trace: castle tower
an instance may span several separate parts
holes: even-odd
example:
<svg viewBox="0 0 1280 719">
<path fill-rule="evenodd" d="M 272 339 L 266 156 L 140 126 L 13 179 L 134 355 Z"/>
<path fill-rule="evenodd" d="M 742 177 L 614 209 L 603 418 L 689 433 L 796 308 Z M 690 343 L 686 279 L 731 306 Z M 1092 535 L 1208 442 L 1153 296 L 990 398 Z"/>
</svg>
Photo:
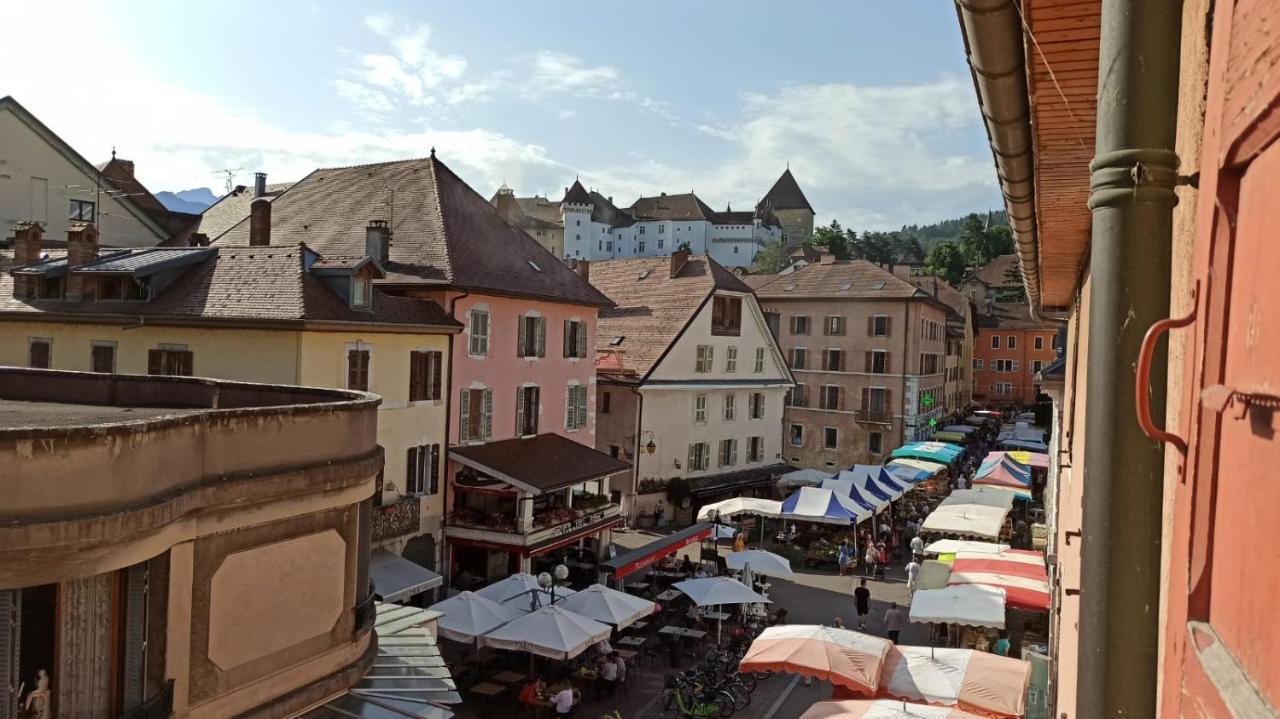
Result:
<svg viewBox="0 0 1280 719">
<path fill-rule="evenodd" d="M 788 167 L 757 206 L 757 210 L 770 209 L 783 225 L 783 242 L 785 247 L 790 248 L 798 246 L 811 237 L 814 230 L 814 211 Z"/>
<path fill-rule="evenodd" d="M 564 198 L 560 205 L 564 235 L 564 250 L 565 258 L 582 259 L 599 259 L 595 244 L 596 239 L 592 234 L 591 216 L 594 203 L 589 193 L 576 177 L 573 185 L 566 189 Z"/>
</svg>

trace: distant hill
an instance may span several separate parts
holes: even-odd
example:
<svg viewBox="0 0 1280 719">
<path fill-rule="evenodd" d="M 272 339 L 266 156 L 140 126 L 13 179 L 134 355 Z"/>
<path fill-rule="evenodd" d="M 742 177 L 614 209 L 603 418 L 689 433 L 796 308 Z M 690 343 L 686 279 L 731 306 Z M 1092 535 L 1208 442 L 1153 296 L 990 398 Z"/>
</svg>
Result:
<svg viewBox="0 0 1280 719">
<path fill-rule="evenodd" d="M 199 214 L 218 200 L 217 196 L 208 188 L 196 188 L 176 192 L 162 191 L 155 194 L 156 198 L 168 209 L 172 211 Z"/>
<path fill-rule="evenodd" d="M 900 231 L 904 234 L 913 236 L 918 240 L 926 254 L 937 243 L 945 240 L 958 241 L 960 235 L 963 228 L 964 217 L 959 217 L 925 225 L 904 225 Z M 979 216 L 985 218 L 989 216 L 991 224 L 995 226 L 1008 225 L 1007 217 L 1003 210 L 989 212 L 977 212 Z"/>
</svg>

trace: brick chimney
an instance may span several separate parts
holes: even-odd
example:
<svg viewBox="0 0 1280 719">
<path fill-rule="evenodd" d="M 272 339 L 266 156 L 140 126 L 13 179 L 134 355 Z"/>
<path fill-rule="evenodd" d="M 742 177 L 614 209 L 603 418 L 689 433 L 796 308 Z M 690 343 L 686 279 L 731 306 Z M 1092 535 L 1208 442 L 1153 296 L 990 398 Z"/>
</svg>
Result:
<svg viewBox="0 0 1280 719">
<path fill-rule="evenodd" d="M 579 259 L 575 261 L 574 270 L 585 282 L 590 282 L 590 263 L 586 260 Z"/>
<path fill-rule="evenodd" d="M 684 249 L 680 249 L 672 252 L 670 256 L 670 278 L 673 279 L 677 277 L 687 262 L 689 257 L 689 251 Z"/>
<path fill-rule="evenodd" d="M 40 260 L 43 229 L 38 222 L 21 222 L 15 228 L 13 244 L 15 265 L 20 266 L 34 264 Z M 14 298 L 25 298 L 34 295 L 35 278 L 22 275 L 14 275 Z"/>
<path fill-rule="evenodd" d="M 254 191 L 254 198 L 264 197 L 266 194 L 266 173 L 262 172 L 255 172 Z"/>
<path fill-rule="evenodd" d="M 79 300 L 89 295 L 92 279 L 76 272 L 77 268 L 97 260 L 98 242 L 98 230 L 93 224 L 80 222 L 71 224 L 67 232 L 67 258 L 69 271 L 67 276 L 66 295 L 68 300 Z"/>
<path fill-rule="evenodd" d="M 252 201 L 250 208 L 250 215 L 249 242 L 250 246 L 270 246 L 271 218 L 271 204 L 269 200 L 264 198 L 259 198 Z"/>
<path fill-rule="evenodd" d="M 387 263 L 389 256 L 389 248 L 391 233 L 391 228 L 386 220 L 370 220 L 366 228 L 365 254 L 380 264 Z"/>
</svg>

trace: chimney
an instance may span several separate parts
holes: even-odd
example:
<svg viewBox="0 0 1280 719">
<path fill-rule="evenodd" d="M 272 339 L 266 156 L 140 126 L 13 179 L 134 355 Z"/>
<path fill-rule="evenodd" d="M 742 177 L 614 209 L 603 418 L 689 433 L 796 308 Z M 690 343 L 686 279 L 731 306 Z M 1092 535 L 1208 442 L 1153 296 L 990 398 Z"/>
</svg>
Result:
<svg viewBox="0 0 1280 719">
<path fill-rule="evenodd" d="M 90 263 L 97 259 L 98 241 L 98 230 L 93 224 L 80 222 L 71 224 L 67 232 L 67 258 L 69 271 L 67 276 L 66 297 L 70 300 L 78 300 L 87 296 L 91 279 L 74 271 L 79 267 Z"/>
<path fill-rule="evenodd" d="M 677 277 L 687 262 L 689 257 L 689 251 L 684 249 L 680 249 L 673 252 L 670 256 L 670 278 L 673 279 Z"/>
<path fill-rule="evenodd" d="M 389 248 L 391 229 L 387 221 L 383 220 L 371 220 L 366 227 L 366 233 L 365 254 L 379 264 L 387 263 L 389 256 Z"/>
<path fill-rule="evenodd" d="M 586 282 L 590 282 L 590 265 L 589 261 L 580 259 L 575 262 L 574 269 L 577 274 Z"/>
<path fill-rule="evenodd" d="M 819 265 L 830 265 L 835 263 L 836 261 L 834 254 L 828 251 L 823 251 L 819 256 Z"/>
<path fill-rule="evenodd" d="M 268 199 L 260 197 L 252 201 L 250 208 L 249 246 L 270 246 L 271 218 L 271 204 Z"/>
<path fill-rule="evenodd" d="M 255 172 L 254 189 L 254 197 L 258 198 L 266 196 L 266 173 L 262 172 Z"/>
<path fill-rule="evenodd" d="M 189 239 L 189 246 L 194 247 L 208 247 L 210 243 L 208 234 L 196 232 L 191 235 Z"/>
<path fill-rule="evenodd" d="M 16 225 L 13 243 L 15 266 L 34 264 L 39 261 L 40 257 L 43 230 L 39 223 L 33 222 L 23 222 Z M 14 275 L 14 298 L 25 298 L 34 295 L 35 278 L 20 275 Z"/>
</svg>

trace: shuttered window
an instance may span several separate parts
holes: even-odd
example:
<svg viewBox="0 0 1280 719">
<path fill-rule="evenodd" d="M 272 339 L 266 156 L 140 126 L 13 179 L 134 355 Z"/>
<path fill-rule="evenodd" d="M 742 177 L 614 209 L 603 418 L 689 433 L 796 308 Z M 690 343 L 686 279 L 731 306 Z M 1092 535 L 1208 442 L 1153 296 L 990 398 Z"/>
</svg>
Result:
<svg viewBox="0 0 1280 719">
<path fill-rule="evenodd" d="M 29 340 L 29 354 L 28 365 L 31 368 L 46 369 L 51 369 L 51 348 L 52 342 L 50 339 L 38 338 L 33 338 Z"/>
<path fill-rule="evenodd" d="M 433 495 L 439 491 L 440 444 L 432 444 L 412 447 L 408 448 L 407 455 L 405 485 L 405 495 L 412 496 Z"/>
<path fill-rule="evenodd" d="M 192 376 L 193 371 L 193 354 L 190 350 L 170 348 L 148 350 L 148 375 Z"/>
<path fill-rule="evenodd" d="M 765 411 L 765 393 L 755 392 L 750 395 L 749 406 L 749 417 L 754 420 L 763 418 Z"/>
<path fill-rule="evenodd" d="M 689 444 L 688 465 L 689 471 L 703 471 L 707 469 L 709 465 L 709 444 L 704 442 Z"/>
<path fill-rule="evenodd" d="M 749 438 L 747 462 L 760 462 L 763 458 L 763 437 L 757 436 Z"/>
<path fill-rule="evenodd" d="M 517 387 L 516 436 L 523 436 L 537 435 L 538 430 L 540 392 L 538 387 Z"/>
<path fill-rule="evenodd" d="M 838 410 L 842 409 L 841 396 L 841 387 L 834 385 L 825 385 L 821 388 L 820 401 L 820 409 L 834 410 Z"/>
<path fill-rule="evenodd" d="M 738 350 L 736 346 L 728 346 L 726 349 L 726 361 L 725 372 L 731 374 L 736 372 Z"/>
<path fill-rule="evenodd" d="M 723 412 L 723 417 L 724 421 L 734 421 L 736 413 L 736 397 L 732 394 L 728 394 L 724 397 Z"/>
<path fill-rule="evenodd" d="M 809 335 L 809 317 L 801 315 L 795 315 L 790 318 L 790 329 L 792 335 Z"/>
<path fill-rule="evenodd" d="M 490 317 L 487 311 L 474 309 L 469 312 L 469 343 L 468 350 L 470 356 L 487 356 L 489 349 L 489 333 Z"/>
<path fill-rule="evenodd" d="M 889 337 L 891 332 L 891 317 L 884 315 L 877 315 L 868 318 L 868 335 L 872 336 Z"/>
<path fill-rule="evenodd" d="M 368 350 L 352 349 L 347 351 L 347 385 L 348 389 L 363 391 L 369 391 L 369 374 L 370 354 Z"/>
<path fill-rule="evenodd" d="M 807 390 L 806 384 L 798 384 L 789 390 L 788 395 L 788 405 L 795 407 L 808 407 Z"/>
<path fill-rule="evenodd" d="M 737 460 L 737 439 L 724 439 L 720 441 L 719 454 L 719 467 L 726 467 L 735 465 Z"/>
<path fill-rule="evenodd" d="M 473 441 L 487 441 L 492 435 L 492 389 L 465 389 L 460 392 L 459 399 L 460 414 L 459 429 L 459 439 L 464 442 Z"/>
<path fill-rule="evenodd" d="M 91 348 L 91 371 L 99 373 L 114 373 L 116 366 L 116 344 L 107 342 L 95 342 Z"/>
<path fill-rule="evenodd" d="M 844 351 L 837 349 L 827 349 L 824 354 L 824 368 L 826 371 L 839 372 L 844 370 Z"/>
<path fill-rule="evenodd" d="M 740 332 L 742 298 L 717 295 L 713 300 L 712 334 L 722 336 L 738 336 Z"/>
<path fill-rule="evenodd" d="M 765 361 L 765 347 L 757 347 L 755 351 L 754 373 L 763 373 Z"/>
<path fill-rule="evenodd" d="M 714 359 L 714 350 L 713 346 L 707 345 L 698 345 L 696 349 L 696 361 L 695 372 L 700 373 L 708 373 L 712 372 Z"/>
<path fill-rule="evenodd" d="M 545 357 L 545 335 L 546 321 L 544 317 L 525 315 L 520 317 L 518 326 L 517 355 L 522 358 L 535 357 Z"/>
<path fill-rule="evenodd" d="M 438 351 L 415 351 L 410 353 L 410 380 L 409 401 L 439 400 L 442 396 L 442 375 L 443 353 Z"/>
<path fill-rule="evenodd" d="M 570 430 L 580 429 L 587 424 L 587 387 L 583 385 L 569 385 L 566 391 L 566 428 Z"/>
<path fill-rule="evenodd" d="M 829 316 L 825 318 L 824 329 L 824 334 L 831 336 L 841 336 L 845 334 L 845 317 L 841 316 Z"/>
<path fill-rule="evenodd" d="M 587 335 L 585 322 L 570 320 L 564 320 L 563 353 L 564 358 L 587 358 Z"/>
<path fill-rule="evenodd" d="M 873 350 L 865 352 L 865 371 L 869 373 L 878 374 L 887 374 L 890 370 L 889 352 L 881 350 Z"/>
<path fill-rule="evenodd" d="M 797 347 L 791 350 L 792 356 L 791 361 L 791 365 L 793 369 L 803 370 L 807 368 L 807 348 Z"/>
</svg>

